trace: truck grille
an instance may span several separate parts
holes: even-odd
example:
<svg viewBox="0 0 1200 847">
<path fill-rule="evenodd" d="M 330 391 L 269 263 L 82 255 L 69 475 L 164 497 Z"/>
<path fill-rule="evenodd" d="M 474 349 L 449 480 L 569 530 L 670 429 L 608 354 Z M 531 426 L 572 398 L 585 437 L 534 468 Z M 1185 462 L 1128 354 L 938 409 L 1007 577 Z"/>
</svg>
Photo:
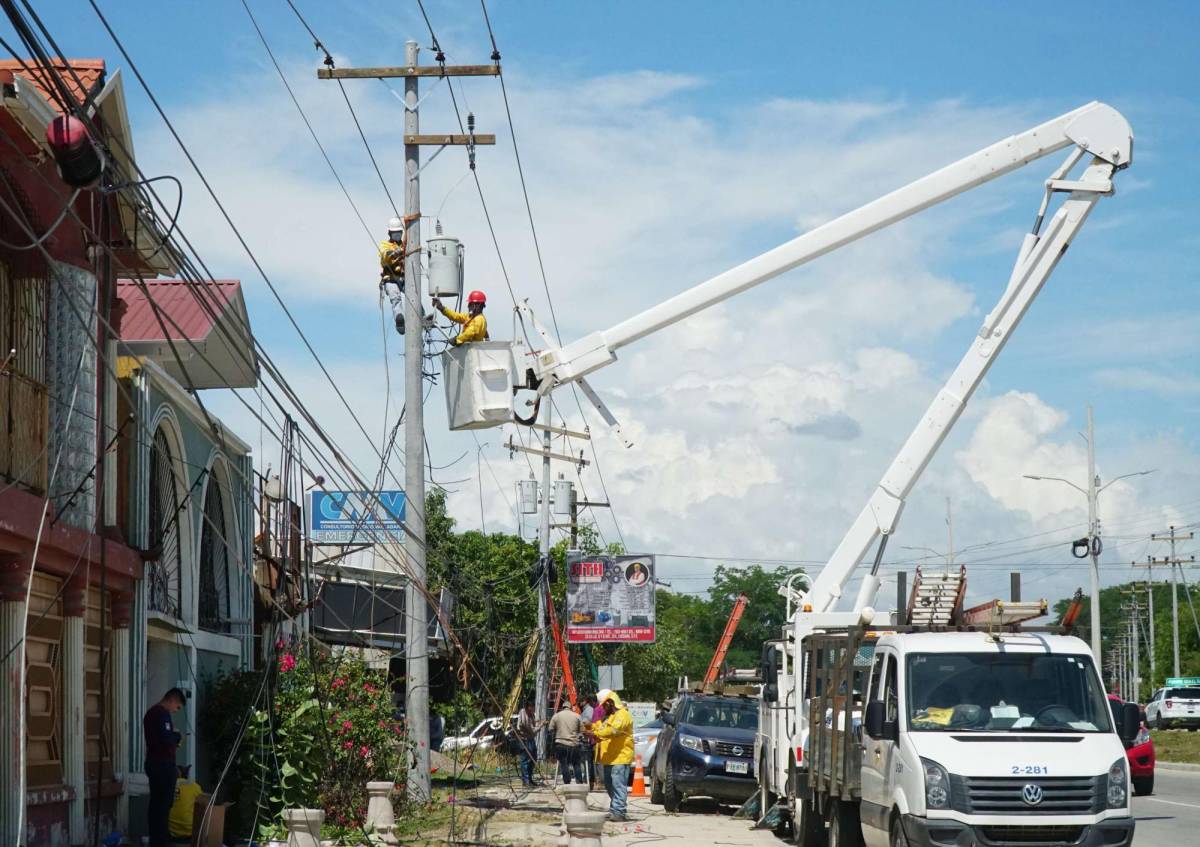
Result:
<svg viewBox="0 0 1200 847">
<path fill-rule="evenodd" d="M 1100 813 L 1105 807 L 1105 777 L 967 777 L 951 774 L 951 805 L 955 810 L 970 814 L 998 814 L 1013 813 L 1052 815 Z M 1027 803 L 1024 798 L 1024 789 L 1028 784 L 1041 788 L 1042 800 L 1037 803 Z"/>
<path fill-rule="evenodd" d="M 709 748 L 711 753 L 717 755 L 725 757 L 753 758 L 753 742 L 744 744 L 716 741 L 706 741 L 705 745 Z"/>
<path fill-rule="evenodd" d="M 979 828 L 984 838 L 993 845 L 1022 845 L 1022 847 L 1059 847 L 1076 844 L 1083 835 L 1084 827 L 1080 826 L 985 826 Z"/>
</svg>

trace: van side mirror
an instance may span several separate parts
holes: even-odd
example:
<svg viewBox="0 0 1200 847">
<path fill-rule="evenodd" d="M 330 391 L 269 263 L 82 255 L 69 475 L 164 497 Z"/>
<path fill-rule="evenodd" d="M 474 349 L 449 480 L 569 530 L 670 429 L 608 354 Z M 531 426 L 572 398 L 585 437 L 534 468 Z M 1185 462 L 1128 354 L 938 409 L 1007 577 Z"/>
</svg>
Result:
<svg viewBox="0 0 1200 847">
<path fill-rule="evenodd" d="M 1124 703 L 1121 711 L 1120 732 L 1120 737 L 1123 742 L 1133 742 L 1136 738 L 1140 729 L 1141 724 L 1138 705 L 1133 703 Z"/>
<path fill-rule="evenodd" d="M 866 735 L 875 739 L 883 739 L 885 730 L 885 703 L 879 699 L 868 702 L 865 710 L 863 722 L 863 728 Z"/>
<path fill-rule="evenodd" d="M 676 719 L 674 715 L 670 713 L 667 713 L 662 716 L 662 720 L 665 725 L 672 726 L 676 726 Z"/>
<path fill-rule="evenodd" d="M 778 701 L 778 686 L 774 683 L 767 683 L 763 689 L 763 698 L 765 702 L 774 703 Z"/>
</svg>

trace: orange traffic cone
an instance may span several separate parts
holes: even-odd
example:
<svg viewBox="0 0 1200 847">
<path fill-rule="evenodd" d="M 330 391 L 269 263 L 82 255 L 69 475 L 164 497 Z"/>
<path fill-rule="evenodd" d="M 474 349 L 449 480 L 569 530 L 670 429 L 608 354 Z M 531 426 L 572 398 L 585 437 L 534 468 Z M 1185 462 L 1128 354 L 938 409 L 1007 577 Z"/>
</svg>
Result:
<svg viewBox="0 0 1200 847">
<path fill-rule="evenodd" d="M 636 797 L 642 797 L 646 796 L 645 778 L 643 768 L 642 759 L 639 754 L 635 760 L 635 764 L 632 788 L 629 796 Z"/>
</svg>

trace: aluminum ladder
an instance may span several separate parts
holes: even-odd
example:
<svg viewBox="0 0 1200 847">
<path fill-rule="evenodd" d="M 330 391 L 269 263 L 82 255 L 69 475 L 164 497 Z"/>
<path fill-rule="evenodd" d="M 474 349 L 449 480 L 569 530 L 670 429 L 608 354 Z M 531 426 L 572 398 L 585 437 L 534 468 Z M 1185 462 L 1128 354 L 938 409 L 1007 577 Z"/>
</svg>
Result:
<svg viewBox="0 0 1200 847">
<path fill-rule="evenodd" d="M 961 565 L 957 572 L 926 574 L 917 568 L 907 610 L 907 620 L 910 625 L 919 626 L 924 625 L 943 626 L 959 622 L 962 614 L 962 605 L 966 587 L 966 567 Z"/>
</svg>

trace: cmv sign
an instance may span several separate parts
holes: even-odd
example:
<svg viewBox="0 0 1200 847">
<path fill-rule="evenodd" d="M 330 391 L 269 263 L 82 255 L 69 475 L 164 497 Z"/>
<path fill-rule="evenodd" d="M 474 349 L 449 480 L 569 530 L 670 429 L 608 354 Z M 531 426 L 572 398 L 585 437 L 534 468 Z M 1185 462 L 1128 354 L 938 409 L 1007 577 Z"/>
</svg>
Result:
<svg viewBox="0 0 1200 847">
<path fill-rule="evenodd" d="M 401 541 L 404 535 L 403 526 L 406 502 L 403 491 L 366 492 L 362 491 L 315 491 L 311 493 L 310 506 L 311 524 L 310 537 L 313 542 L 325 544 L 369 543 L 373 541 Z"/>
</svg>

